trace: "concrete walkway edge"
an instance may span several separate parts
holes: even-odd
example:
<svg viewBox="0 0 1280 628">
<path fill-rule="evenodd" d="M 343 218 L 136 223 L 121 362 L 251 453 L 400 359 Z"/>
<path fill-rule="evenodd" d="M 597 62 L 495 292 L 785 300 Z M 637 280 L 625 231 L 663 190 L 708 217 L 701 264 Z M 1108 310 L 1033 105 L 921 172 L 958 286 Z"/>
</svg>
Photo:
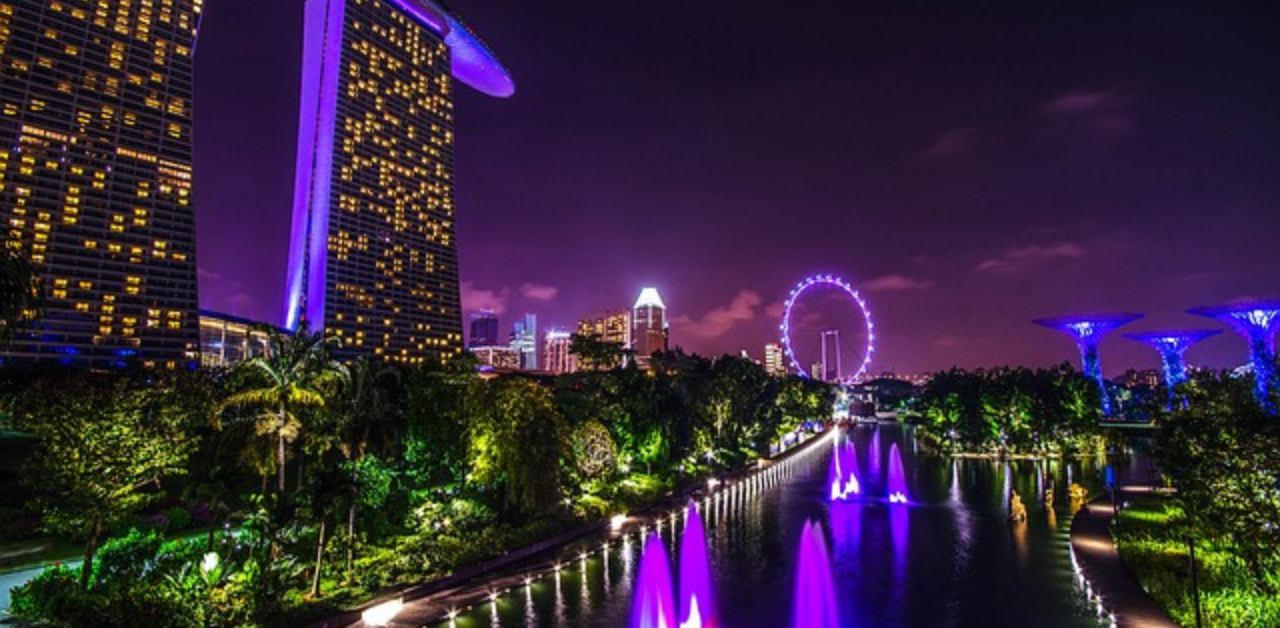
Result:
<svg viewBox="0 0 1280 628">
<path fill-rule="evenodd" d="M 1072 560 L 1078 581 L 1102 617 L 1110 617 L 1113 628 L 1180 628 L 1142 587 L 1123 563 L 1110 533 L 1110 524 L 1114 515 L 1113 503 L 1109 497 L 1104 496 L 1087 503 L 1073 518 L 1070 534 Z"/>
</svg>

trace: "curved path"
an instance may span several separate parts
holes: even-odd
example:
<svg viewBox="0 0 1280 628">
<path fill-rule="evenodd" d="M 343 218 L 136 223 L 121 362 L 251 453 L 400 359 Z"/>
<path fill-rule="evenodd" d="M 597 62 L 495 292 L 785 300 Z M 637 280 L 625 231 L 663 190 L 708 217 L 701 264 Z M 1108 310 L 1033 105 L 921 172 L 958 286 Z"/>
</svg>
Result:
<svg viewBox="0 0 1280 628">
<path fill-rule="evenodd" d="M 1091 598 L 1098 603 L 1103 612 L 1112 616 L 1118 628 L 1180 628 L 1141 586 L 1122 562 L 1109 530 L 1114 514 L 1112 499 L 1104 496 L 1089 503 L 1074 516 L 1070 534 L 1073 558 L 1081 573 Z M 1145 487 L 1122 487 L 1120 492 L 1139 492 L 1150 489 Z"/>
</svg>

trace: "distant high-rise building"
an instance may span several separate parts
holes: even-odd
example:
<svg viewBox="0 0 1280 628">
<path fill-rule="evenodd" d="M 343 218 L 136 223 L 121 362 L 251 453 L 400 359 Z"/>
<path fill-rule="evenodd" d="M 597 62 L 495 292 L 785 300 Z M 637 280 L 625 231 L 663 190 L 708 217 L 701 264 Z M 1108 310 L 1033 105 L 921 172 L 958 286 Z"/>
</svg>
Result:
<svg viewBox="0 0 1280 628">
<path fill-rule="evenodd" d="M 192 134 L 193 56 L 202 9 L 202 0 L 135 1 L 117 0 L 76 1 L 0 0 L 0 221 L 5 226 L 0 244 L 14 247 L 31 260 L 44 281 L 45 313 L 28 332 L 19 335 L 6 353 L 11 357 L 107 367 L 133 362 L 170 367 L 196 362 L 198 349 L 197 282 L 192 194 Z"/>
<path fill-rule="evenodd" d="M 579 320 L 577 333 L 595 338 L 603 342 L 618 344 L 623 348 L 630 348 L 632 343 L 631 313 L 626 311 L 617 311 Z"/>
<path fill-rule="evenodd" d="M 577 372 L 577 357 L 570 352 L 571 334 L 566 331 L 553 329 L 548 331 L 544 339 L 543 360 L 543 366 L 545 370 L 559 374 Z"/>
<path fill-rule="evenodd" d="M 645 287 L 641 292 L 633 308 L 632 325 L 633 347 L 638 365 L 643 368 L 647 366 L 648 359 L 653 353 L 668 350 L 668 326 L 665 313 L 665 305 L 655 288 Z"/>
<path fill-rule="evenodd" d="M 293 329 L 305 322 L 340 338 L 339 357 L 366 355 L 407 363 L 449 358 L 461 351 L 463 340 L 455 232 L 453 102 L 455 77 L 488 95 L 506 97 L 515 89 L 505 69 L 465 27 L 432 0 L 307 0 L 292 234 L 288 270 L 286 327 Z"/>
<path fill-rule="evenodd" d="M 538 370 L 538 353 L 539 347 L 536 318 L 536 314 L 528 313 L 522 320 L 514 322 L 510 346 L 520 354 L 520 368 L 526 370 Z"/>
<path fill-rule="evenodd" d="M 784 351 L 779 343 L 767 343 L 764 348 L 764 366 L 766 371 L 770 376 L 779 377 L 785 376 L 788 370 L 786 364 Z"/>
<path fill-rule="evenodd" d="M 495 346 L 499 344 L 499 320 L 492 310 L 482 310 L 471 316 L 469 348 L 483 346 Z"/>
</svg>

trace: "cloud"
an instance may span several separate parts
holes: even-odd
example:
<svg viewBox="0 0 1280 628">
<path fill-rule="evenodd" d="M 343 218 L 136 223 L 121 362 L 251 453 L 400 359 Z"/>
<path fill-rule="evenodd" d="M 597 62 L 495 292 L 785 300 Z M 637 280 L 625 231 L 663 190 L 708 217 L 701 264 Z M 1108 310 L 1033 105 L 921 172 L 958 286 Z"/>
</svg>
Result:
<svg viewBox="0 0 1280 628">
<path fill-rule="evenodd" d="M 764 308 L 765 315 L 772 319 L 780 320 L 785 312 L 785 303 L 780 301 L 769 304 L 769 305 Z"/>
<path fill-rule="evenodd" d="M 1129 108 L 1129 99 L 1117 90 L 1076 90 L 1064 92 L 1041 106 L 1040 112 L 1050 123 L 1052 128 L 1059 131 L 1074 133 L 1080 131 L 1087 131 L 1096 136 L 1115 138 L 1126 136 L 1132 131 L 1134 124 Z"/>
<path fill-rule="evenodd" d="M 743 289 L 728 304 L 711 310 L 699 319 L 695 320 L 686 315 L 672 318 L 672 324 L 679 328 L 679 334 L 702 338 L 714 338 L 723 335 L 740 322 L 752 320 L 757 316 L 757 311 L 763 301 L 760 295 L 753 291 Z"/>
<path fill-rule="evenodd" d="M 920 155 L 925 158 L 939 158 L 953 156 L 969 152 L 975 148 L 978 130 L 970 127 L 961 127 L 942 132 L 935 139 L 932 144 L 924 149 Z"/>
<path fill-rule="evenodd" d="M 490 310 L 499 315 L 505 312 L 507 302 L 510 296 L 510 291 L 506 288 L 498 290 L 477 289 L 471 281 L 463 281 L 460 287 L 462 310 L 467 313 L 483 309 Z"/>
<path fill-rule="evenodd" d="M 1086 250 L 1078 244 L 1073 242 L 1064 242 L 1054 245 L 1032 245 L 1006 248 L 1001 254 L 983 261 L 975 267 L 975 272 L 1000 272 L 1007 273 L 1018 272 L 1027 268 L 1044 262 L 1057 260 L 1078 259 L 1086 256 Z"/>
<path fill-rule="evenodd" d="M 555 298 L 558 293 L 558 288 L 548 285 L 529 283 L 525 283 L 520 287 L 520 291 L 523 296 L 529 299 L 541 301 L 549 301 Z"/>
<path fill-rule="evenodd" d="M 876 278 L 864 283 L 861 287 L 868 291 L 908 291 L 928 289 L 934 285 L 931 281 L 913 278 L 900 274 L 890 274 Z"/>
</svg>

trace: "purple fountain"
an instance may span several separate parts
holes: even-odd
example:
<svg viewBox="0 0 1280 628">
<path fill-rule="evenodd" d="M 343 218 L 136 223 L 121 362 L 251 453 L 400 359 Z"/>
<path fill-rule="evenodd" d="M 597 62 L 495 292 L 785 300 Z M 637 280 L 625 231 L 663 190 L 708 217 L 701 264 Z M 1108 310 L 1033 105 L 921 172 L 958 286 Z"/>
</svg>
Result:
<svg viewBox="0 0 1280 628">
<path fill-rule="evenodd" d="M 816 522 L 807 522 L 804 528 L 801 539 L 796 578 L 792 628 L 838 628 L 836 600 L 829 558 L 822 530 Z"/>
<path fill-rule="evenodd" d="M 868 461 L 868 466 L 870 473 L 879 476 L 881 461 L 880 433 L 877 426 L 874 430 L 869 450 Z"/>
<path fill-rule="evenodd" d="M 857 460 L 855 447 L 851 441 L 842 445 L 837 442 L 834 447 L 829 475 L 830 491 L 831 500 L 848 500 L 862 493 L 857 474 Z"/>
<path fill-rule="evenodd" d="M 719 625 L 708 562 L 708 554 L 704 527 L 695 503 L 691 499 L 686 510 L 686 524 L 680 541 L 679 570 L 680 607 L 679 612 L 681 628 L 712 628 Z"/>
<path fill-rule="evenodd" d="M 673 589 L 670 566 L 666 551 L 660 536 L 656 533 L 649 536 L 644 548 L 632 605 L 630 628 L 677 628 Z"/>
<path fill-rule="evenodd" d="M 905 475 L 900 452 L 896 443 L 891 444 L 888 477 L 888 498 L 891 503 L 899 503 L 904 504 L 908 503 Z"/>
</svg>

